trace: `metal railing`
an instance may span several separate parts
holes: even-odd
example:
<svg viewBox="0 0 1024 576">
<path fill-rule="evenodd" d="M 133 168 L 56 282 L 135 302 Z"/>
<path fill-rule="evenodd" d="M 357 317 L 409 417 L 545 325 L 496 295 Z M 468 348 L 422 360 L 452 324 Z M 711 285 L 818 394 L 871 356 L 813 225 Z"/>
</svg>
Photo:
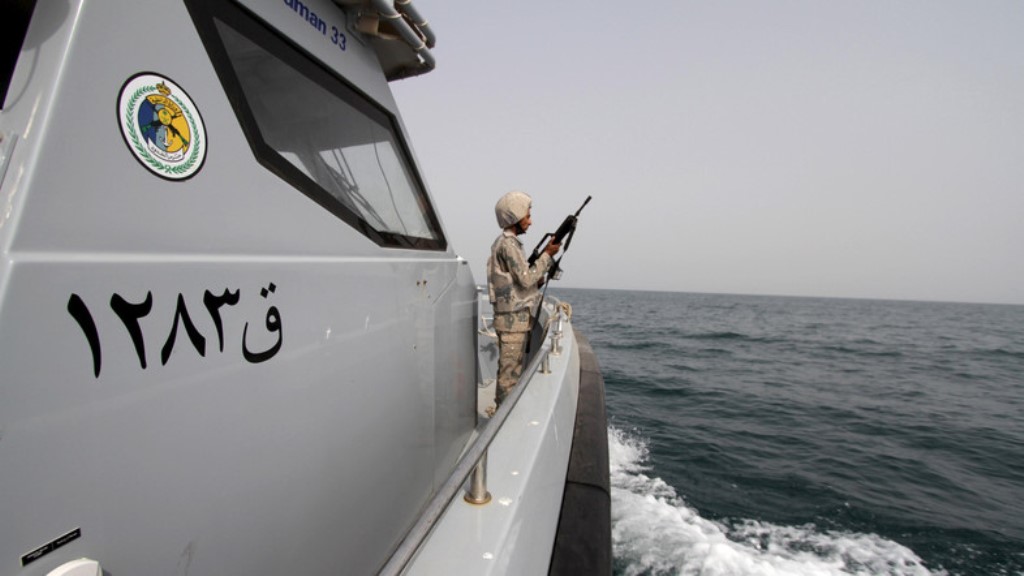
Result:
<svg viewBox="0 0 1024 576">
<path fill-rule="evenodd" d="M 464 498 L 469 503 L 479 505 L 487 504 L 491 499 L 486 487 L 487 450 L 536 373 L 550 374 L 549 354 L 557 356 L 561 353 L 560 346 L 557 354 L 553 350 L 556 342 L 560 343 L 562 328 L 562 311 L 556 307 L 555 329 L 545 339 L 524 370 L 517 384 L 506 398 L 463 456 L 447 480 L 438 490 L 388 561 L 378 573 L 383 576 L 398 576 L 404 571 L 447 507 L 455 497 L 471 474 L 470 486 Z"/>
</svg>

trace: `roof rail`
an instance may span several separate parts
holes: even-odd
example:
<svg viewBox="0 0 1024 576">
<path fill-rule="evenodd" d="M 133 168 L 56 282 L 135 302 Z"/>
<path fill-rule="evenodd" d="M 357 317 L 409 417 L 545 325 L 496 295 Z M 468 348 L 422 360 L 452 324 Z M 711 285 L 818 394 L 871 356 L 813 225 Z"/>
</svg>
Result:
<svg viewBox="0 0 1024 576">
<path fill-rule="evenodd" d="M 335 3 L 345 9 L 350 10 L 355 14 L 355 29 L 371 38 L 379 40 L 374 46 L 389 81 L 427 73 L 435 68 L 435 60 L 429 49 L 434 47 L 436 38 L 427 21 L 412 4 L 412 0 L 334 0 Z M 407 50 L 395 51 L 394 40 L 402 40 Z"/>
</svg>

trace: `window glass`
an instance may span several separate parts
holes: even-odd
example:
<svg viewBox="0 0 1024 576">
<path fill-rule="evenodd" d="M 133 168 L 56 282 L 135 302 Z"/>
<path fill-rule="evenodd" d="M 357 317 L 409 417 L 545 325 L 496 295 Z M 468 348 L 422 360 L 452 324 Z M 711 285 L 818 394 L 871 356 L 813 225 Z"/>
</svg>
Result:
<svg viewBox="0 0 1024 576">
<path fill-rule="evenodd" d="M 0 6 L 0 61 L 0 108 L 4 107 L 8 91 L 17 61 L 20 54 L 34 8 L 36 4 L 35 0 L 5 0 Z"/>
<path fill-rule="evenodd" d="M 308 59 L 283 42 L 272 40 L 273 52 L 224 22 L 215 19 L 216 28 L 238 84 L 245 111 L 251 114 L 247 134 L 251 141 L 255 136 L 269 151 L 254 145 L 257 155 L 269 153 L 277 157 L 269 163 L 283 166 L 283 176 L 316 200 L 381 245 L 436 249 L 444 247 L 437 221 L 417 179 L 411 170 L 391 117 L 349 86 L 321 70 L 315 70 Z M 287 60 L 297 56 L 302 60 L 301 70 Z"/>
</svg>

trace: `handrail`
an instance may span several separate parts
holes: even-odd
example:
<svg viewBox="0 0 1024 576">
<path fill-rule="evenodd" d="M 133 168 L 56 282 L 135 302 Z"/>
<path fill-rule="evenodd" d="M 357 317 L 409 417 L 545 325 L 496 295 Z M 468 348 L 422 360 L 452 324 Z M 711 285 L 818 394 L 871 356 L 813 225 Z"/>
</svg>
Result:
<svg viewBox="0 0 1024 576">
<path fill-rule="evenodd" d="M 436 37 L 430 28 L 429 23 L 418 11 L 412 3 L 412 0 L 395 0 L 395 6 L 398 11 L 408 16 L 415 28 L 423 35 L 427 48 L 431 48 L 435 47 Z"/>
<path fill-rule="evenodd" d="M 429 502 L 417 521 L 410 529 L 388 561 L 378 573 L 382 576 L 399 576 L 408 565 L 423 542 L 430 533 L 434 525 L 457 494 L 480 460 L 486 457 L 487 450 L 529 384 L 532 378 L 548 360 L 548 354 L 552 348 L 552 338 L 548 336 L 524 370 L 517 384 L 513 389 L 510 395 L 505 398 L 494 415 L 460 460 L 448 479 Z M 562 311 L 556 308 L 558 316 L 562 316 Z"/>
<path fill-rule="evenodd" d="M 415 56 L 414 63 L 406 60 L 402 67 L 386 72 L 386 80 L 391 81 L 427 73 L 435 68 L 436 62 L 431 50 L 435 44 L 436 38 L 427 21 L 412 4 L 412 0 L 333 0 L 335 4 L 347 12 L 352 10 L 357 18 L 355 27 L 361 34 L 386 40 L 399 40 L 408 46 Z M 383 34 L 378 26 L 381 20 L 388 22 L 393 30 Z"/>
<path fill-rule="evenodd" d="M 416 12 L 419 21 L 412 25 L 405 19 L 396 7 L 394 0 L 371 0 L 371 4 L 380 16 L 388 20 L 399 34 L 402 39 L 419 57 L 421 61 L 420 69 L 410 69 L 408 75 L 414 75 L 426 73 L 434 69 L 436 64 L 430 49 L 434 42 L 434 35 L 430 31 L 429 36 L 419 27 L 420 23 L 425 27 L 428 23 Z M 402 5 L 402 10 L 408 13 L 416 10 L 410 5 Z"/>
</svg>

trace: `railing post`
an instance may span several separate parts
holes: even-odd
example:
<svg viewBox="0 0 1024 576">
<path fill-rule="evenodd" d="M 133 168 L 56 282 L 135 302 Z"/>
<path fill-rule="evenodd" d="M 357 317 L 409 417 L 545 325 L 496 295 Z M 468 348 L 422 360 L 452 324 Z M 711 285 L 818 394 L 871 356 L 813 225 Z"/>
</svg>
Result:
<svg viewBox="0 0 1024 576">
<path fill-rule="evenodd" d="M 491 495 L 487 489 L 486 482 L 487 452 L 484 453 L 471 472 L 469 485 L 469 489 L 464 496 L 464 500 L 469 503 L 477 505 L 487 504 L 491 499 Z"/>
<path fill-rule="evenodd" d="M 556 321 L 554 330 L 552 336 L 552 347 L 551 354 L 557 357 L 560 356 L 562 351 L 561 342 L 563 336 L 562 321 L 562 317 L 560 314 Z"/>
</svg>

